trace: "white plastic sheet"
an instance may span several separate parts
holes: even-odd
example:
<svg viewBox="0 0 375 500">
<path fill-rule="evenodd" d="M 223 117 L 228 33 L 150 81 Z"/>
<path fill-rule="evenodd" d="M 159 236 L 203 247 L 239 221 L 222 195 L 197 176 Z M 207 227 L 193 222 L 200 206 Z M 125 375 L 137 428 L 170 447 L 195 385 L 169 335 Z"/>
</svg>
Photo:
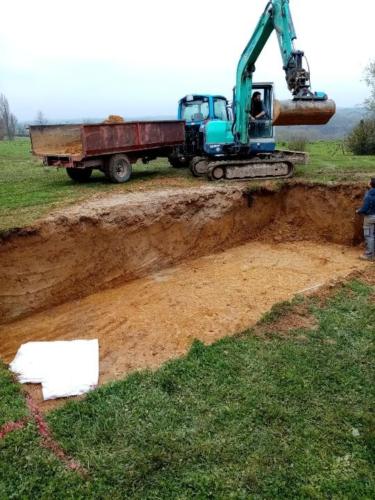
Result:
<svg viewBox="0 0 375 500">
<path fill-rule="evenodd" d="M 13 361 L 10 365 L 10 369 L 14 372 L 21 383 L 41 383 L 44 400 L 53 399 L 83 394 L 97 386 L 99 375 L 99 348 L 98 339 L 92 340 L 57 341 L 45 342 L 31 342 L 21 345 Z"/>
</svg>

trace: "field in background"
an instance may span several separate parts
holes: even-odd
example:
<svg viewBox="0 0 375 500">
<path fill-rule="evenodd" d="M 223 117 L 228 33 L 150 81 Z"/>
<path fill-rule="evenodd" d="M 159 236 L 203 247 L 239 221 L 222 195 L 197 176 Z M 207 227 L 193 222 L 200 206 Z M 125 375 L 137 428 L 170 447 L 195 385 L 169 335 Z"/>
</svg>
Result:
<svg viewBox="0 0 375 500">
<path fill-rule="evenodd" d="M 0 141 L 0 231 L 16 227 L 22 227 L 47 214 L 53 209 L 102 193 L 132 191 L 151 189 L 186 187 L 210 182 L 205 179 L 194 179 L 187 169 L 172 169 L 165 159 L 154 161 L 147 165 L 138 162 L 134 169 L 133 177 L 130 182 L 122 185 L 114 185 L 108 182 L 100 172 L 94 173 L 90 182 L 86 184 L 75 184 L 67 176 L 65 170 L 47 169 L 42 167 L 41 162 L 30 155 L 30 143 L 28 139 L 20 139 L 12 142 Z M 370 174 L 375 174 L 375 157 L 357 157 L 343 151 L 340 142 L 317 142 L 307 145 L 311 158 L 310 165 L 297 167 L 296 178 L 308 181 L 325 182 L 366 181 Z M 287 144 L 281 143 L 279 147 L 284 148 Z"/>
</svg>

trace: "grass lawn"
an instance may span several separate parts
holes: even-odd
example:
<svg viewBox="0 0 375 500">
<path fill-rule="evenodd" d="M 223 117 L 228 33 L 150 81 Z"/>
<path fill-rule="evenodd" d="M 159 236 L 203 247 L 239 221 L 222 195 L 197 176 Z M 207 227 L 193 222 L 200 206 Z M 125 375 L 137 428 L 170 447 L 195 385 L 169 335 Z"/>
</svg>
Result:
<svg viewBox="0 0 375 500">
<path fill-rule="evenodd" d="M 27 415 L 27 411 L 25 405 L 20 385 L 14 383 L 14 379 L 0 358 L 0 427 L 7 423 L 7 422 L 20 420 Z"/>
<path fill-rule="evenodd" d="M 92 179 L 86 184 L 76 184 L 69 179 L 64 170 L 43 168 L 40 161 L 30 155 L 30 143 L 28 139 L 22 139 L 11 142 L 0 141 L 0 231 L 16 227 L 22 227 L 47 214 L 53 209 L 101 193 L 118 192 L 200 185 L 210 181 L 193 178 L 187 169 L 172 169 L 164 158 L 145 165 L 139 162 L 134 168 L 133 178 L 128 183 L 121 185 L 114 185 L 108 182 L 100 172 L 94 173 Z M 348 154 L 344 154 L 338 142 L 317 142 L 309 145 L 311 160 L 309 165 L 297 167 L 296 178 L 316 182 L 366 180 L 371 174 L 375 175 L 375 157 L 358 157 Z M 279 147 L 286 147 L 282 143 Z"/>
<path fill-rule="evenodd" d="M 367 183 L 370 177 L 375 175 L 375 156 L 356 156 L 344 151 L 341 142 L 329 141 L 326 142 L 320 141 L 308 145 L 308 151 L 310 154 L 310 161 L 308 165 L 301 166 L 297 166 L 296 177 L 311 181 L 322 182 L 346 182 L 365 181 Z"/>
<path fill-rule="evenodd" d="M 168 363 L 155 372 L 136 373 L 119 382 L 107 385 L 89 394 L 85 401 L 73 402 L 48 414 L 47 419 L 56 440 L 88 473 L 83 477 L 68 469 L 49 451 L 43 448 L 34 424 L 30 423 L 22 430 L 13 431 L 0 441 L 0 498 L 137 498 L 141 499 L 188 498 L 375 498 L 374 462 L 374 358 L 375 310 L 374 293 L 375 275 L 372 269 L 372 282 L 356 279 L 337 289 L 328 297 L 302 298 L 274 308 L 256 328 L 233 338 L 227 338 L 207 347 L 196 341 L 186 357 Z M 6 418 L 19 418 L 23 413 L 17 389 L 5 370 L 0 370 L 0 415 L 6 414 Z M 280 333 L 280 328 L 295 311 L 311 318 L 311 327 Z M 8 409 L 11 394 L 16 396 L 13 409 Z"/>
<path fill-rule="evenodd" d="M 67 175 L 64 169 L 44 168 L 39 159 L 32 156 L 30 152 L 31 145 L 29 139 L 20 139 L 13 141 L 0 141 L 0 230 L 5 230 L 16 227 L 21 227 L 31 223 L 39 217 L 47 215 L 52 209 L 78 201 L 99 193 L 120 192 L 155 188 L 155 180 L 165 179 L 169 186 L 190 185 L 197 181 L 187 175 L 186 171 L 172 169 L 167 161 L 162 159 L 155 161 L 148 165 L 144 165 L 140 162 L 135 166 L 131 182 L 120 185 L 115 185 L 106 180 L 102 172 L 94 171 L 89 183 L 83 184 L 74 183 Z"/>
</svg>

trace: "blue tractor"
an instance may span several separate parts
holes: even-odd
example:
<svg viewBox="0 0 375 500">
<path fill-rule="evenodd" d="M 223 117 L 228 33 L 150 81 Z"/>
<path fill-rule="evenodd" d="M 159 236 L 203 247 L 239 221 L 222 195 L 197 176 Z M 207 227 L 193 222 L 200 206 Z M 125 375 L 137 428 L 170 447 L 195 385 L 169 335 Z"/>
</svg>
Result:
<svg viewBox="0 0 375 500">
<path fill-rule="evenodd" d="M 177 167 L 184 167 L 188 166 L 193 158 L 203 156 L 206 146 L 204 136 L 204 128 L 208 121 L 216 120 L 229 121 L 231 117 L 228 100 L 224 96 L 214 95 L 200 95 L 196 94 L 186 96 L 179 101 L 178 108 L 178 119 L 185 121 L 185 134 L 186 138 L 185 145 L 178 147 L 170 157 L 169 160 L 172 166 Z"/>
</svg>

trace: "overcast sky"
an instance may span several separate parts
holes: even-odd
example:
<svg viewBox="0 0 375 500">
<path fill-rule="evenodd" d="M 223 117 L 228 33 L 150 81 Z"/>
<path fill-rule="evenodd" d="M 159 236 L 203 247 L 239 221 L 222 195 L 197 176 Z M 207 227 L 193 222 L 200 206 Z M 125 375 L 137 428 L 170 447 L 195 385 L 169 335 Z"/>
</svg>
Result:
<svg viewBox="0 0 375 500">
<path fill-rule="evenodd" d="M 7 96 L 13 111 L 20 120 L 32 120 L 39 109 L 50 119 L 80 119 L 118 114 L 125 117 L 175 115 L 177 99 L 189 93 L 219 93 L 231 97 L 237 62 L 266 4 L 266 0 L 191 0 L 183 2 L 176 0 L 63 0 L 20 0 L 3 4 L 0 31 L 0 91 Z M 355 106 L 362 104 L 368 89 L 362 81 L 364 68 L 375 55 L 375 0 L 289 0 L 298 37 L 295 47 L 305 51 L 310 63 L 313 89 L 325 91 L 341 106 Z M 274 33 L 257 63 L 255 81 L 274 81 L 278 98 L 289 98 L 276 37 Z"/>
</svg>

